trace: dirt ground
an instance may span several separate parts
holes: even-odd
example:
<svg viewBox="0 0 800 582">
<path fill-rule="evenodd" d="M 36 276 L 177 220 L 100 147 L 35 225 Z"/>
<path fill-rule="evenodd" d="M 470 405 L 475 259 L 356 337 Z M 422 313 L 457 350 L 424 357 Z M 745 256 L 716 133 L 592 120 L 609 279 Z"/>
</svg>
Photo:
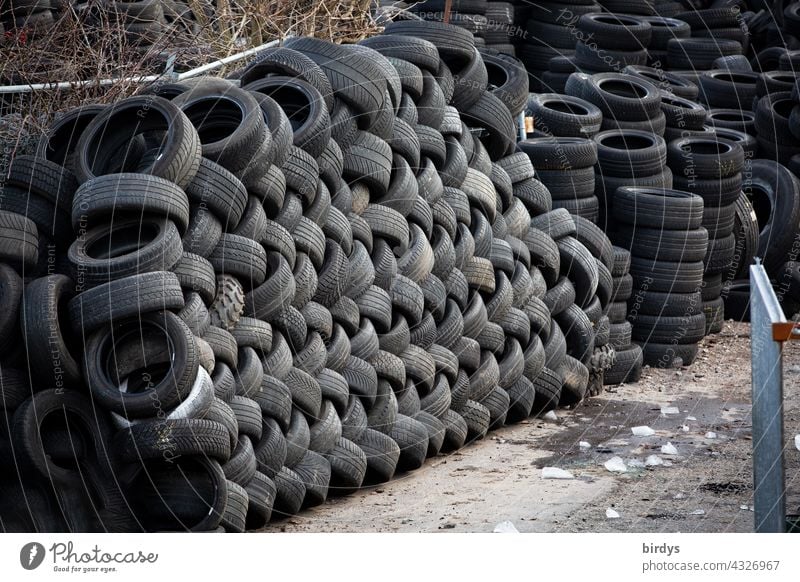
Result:
<svg viewBox="0 0 800 582">
<path fill-rule="evenodd" d="M 391 482 L 337 499 L 287 520 L 273 523 L 265 531 L 312 532 L 492 532 L 498 523 L 508 520 L 521 532 L 748 532 L 753 530 L 750 401 L 751 382 L 749 324 L 727 323 L 721 334 L 704 339 L 698 359 L 690 368 L 666 370 L 645 369 L 641 382 L 614 387 L 572 411 L 559 410 L 555 421 L 535 419 L 495 431 L 484 440 L 449 455 L 429 460 L 422 469 L 398 476 Z M 800 433 L 800 345 L 788 345 L 784 357 L 787 511 L 800 514 L 800 453 L 794 447 L 794 435 Z M 542 467 L 559 467 L 574 474 L 573 480 L 542 479 Z M 611 473 L 603 464 L 617 455 L 628 465 L 626 473 Z M 634 437 L 630 428 L 645 425 L 655 430 L 654 436 Z M 642 466 L 649 455 L 657 455 L 665 464 L 656 466 Z M 662 454 L 661 447 L 671 442 L 678 454 Z M 661 413 L 665 407 L 678 407 L 679 413 Z M 615 510 L 619 518 L 607 518 L 607 509 Z"/>
</svg>

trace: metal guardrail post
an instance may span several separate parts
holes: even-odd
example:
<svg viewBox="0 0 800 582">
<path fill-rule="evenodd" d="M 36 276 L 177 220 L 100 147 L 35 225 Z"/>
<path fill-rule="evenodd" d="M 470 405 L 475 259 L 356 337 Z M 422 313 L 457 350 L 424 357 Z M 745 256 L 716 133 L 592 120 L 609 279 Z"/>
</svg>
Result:
<svg viewBox="0 0 800 582">
<path fill-rule="evenodd" d="M 792 322 L 787 322 L 762 264 L 756 264 L 750 267 L 751 360 L 752 364 L 752 425 L 755 531 L 761 533 L 786 532 L 785 488 L 783 454 L 784 442 L 783 411 L 782 352 L 783 342 L 795 335 Z"/>
</svg>

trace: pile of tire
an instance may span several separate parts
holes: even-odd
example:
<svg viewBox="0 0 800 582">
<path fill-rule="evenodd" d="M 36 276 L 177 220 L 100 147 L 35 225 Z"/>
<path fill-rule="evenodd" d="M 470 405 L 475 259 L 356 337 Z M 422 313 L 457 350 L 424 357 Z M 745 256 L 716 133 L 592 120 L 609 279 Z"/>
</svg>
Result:
<svg viewBox="0 0 800 582">
<path fill-rule="evenodd" d="M 697 354 L 697 344 L 705 336 L 706 320 L 700 291 L 703 283 L 703 262 L 708 246 L 708 232 L 701 225 L 703 210 L 703 199 L 696 195 L 675 190 L 621 187 L 614 194 L 613 213 L 619 227 L 613 237 L 614 242 L 630 251 L 633 294 L 629 298 L 627 319 L 632 323 L 632 338 L 642 345 L 644 363 L 654 367 L 666 368 L 692 364 Z"/>
<path fill-rule="evenodd" d="M 566 210 L 570 214 L 584 218 L 597 224 L 599 216 L 599 202 L 595 194 L 595 173 L 594 168 L 597 162 L 597 144 L 590 139 L 579 137 L 568 137 L 548 136 L 521 141 L 518 147 L 529 156 L 537 172 L 537 178 L 546 186 L 551 195 L 553 208 Z"/>
<path fill-rule="evenodd" d="M 431 22 L 397 22 L 385 34 L 348 47 L 303 37 L 262 53 L 232 81 L 213 79 L 158 84 L 110 106 L 88 106 L 66 113 L 43 136 L 36 155 L 15 157 L 0 197 L 4 300 L 1 402 L 8 432 L 0 433 L 0 458 L 21 470 L 2 476 L 0 512 L 5 530 L 87 531 L 226 530 L 258 529 L 272 519 L 420 466 L 427 457 L 460 447 L 497 426 L 578 402 L 603 385 L 603 373 L 613 362 L 607 313 L 611 300 L 613 252 L 601 230 L 553 206 L 526 153 L 515 153 L 515 116 L 524 108 L 528 93 L 520 63 L 493 51 L 480 54 L 466 30 Z M 506 83 L 488 83 L 490 66 L 503 68 Z M 37 497 L 35 512 L 24 496 Z"/>
<path fill-rule="evenodd" d="M 518 38 L 517 54 L 528 70 L 531 77 L 531 89 L 535 92 L 563 92 L 563 83 L 566 75 L 576 70 L 573 61 L 576 44 L 583 35 L 576 28 L 576 23 L 583 14 L 601 12 L 601 6 L 590 0 L 571 3 L 567 5 L 550 2 L 527 3 L 524 12 L 517 8 L 517 25 L 524 33 Z M 521 18 L 524 14 L 525 20 Z"/>
<path fill-rule="evenodd" d="M 612 72 L 618 71 L 627 66 L 644 66 L 647 62 L 648 54 L 647 50 L 652 36 L 652 28 L 647 20 L 623 14 L 595 12 L 581 16 L 576 23 L 577 30 L 581 32 L 581 38 L 575 46 L 575 62 L 579 69 L 587 73 Z"/>
</svg>

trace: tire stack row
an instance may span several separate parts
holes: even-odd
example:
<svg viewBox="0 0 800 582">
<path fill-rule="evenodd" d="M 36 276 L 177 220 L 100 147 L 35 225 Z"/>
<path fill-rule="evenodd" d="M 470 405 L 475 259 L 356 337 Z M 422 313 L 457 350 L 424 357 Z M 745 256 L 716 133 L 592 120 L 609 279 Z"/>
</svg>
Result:
<svg viewBox="0 0 800 582">
<path fill-rule="evenodd" d="M 516 51 L 514 44 L 518 35 L 514 27 L 515 17 L 515 8 L 512 2 L 495 2 L 490 0 L 487 4 L 486 16 L 487 18 L 487 28 L 484 35 L 484 39 L 487 47 L 506 54 L 515 55 Z"/>
<path fill-rule="evenodd" d="M 518 10 L 520 16 L 526 17 L 525 22 L 518 16 L 516 25 L 524 32 L 517 47 L 517 54 L 528 70 L 531 77 L 531 88 L 533 92 L 551 92 L 560 89 L 556 80 L 546 73 L 574 72 L 574 67 L 567 60 L 575 56 L 575 46 L 579 39 L 574 25 L 583 14 L 598 12 L 601 7 L 591 0 L 581 1 L 567 5 L 549 2 L 537 3 L 528 5 L 523 13 Z M 567 71 L 553 70 L 550 66 L 553 57 L 566 62 Z"/>
<path fill-rule="evenodd" d="M 590 13 L 580 17 L 576 24 L 577 30 L 581 32 L 583 40 L 579 40 L 575 48 L 575 63 L 580 71 L 590 74 L 604 72 L 617 72 L 627 66 L 644 66 L 647 62 L 647 51 L 652 33 L 651 24 L 646 20 L 621 14 L 611 13 Z"/>
<path fill-rule="evenodd" d="M 633 292 L 633 280 L 630 274 L 631 255 L 629 251 L 621 247 L 614 246 L 613 251 L 614 260 L 611 272 L 613 279 L 611 302 L 608 314 L 610 325 L 609 341 L 615 351 L 615 360 L 610 369 L 605 372 L 604 379 L 605 385 L 611 385 L 635 382 L 640 378 L 642 366 L 642 350 L 639 345 L 632 343 L 632 324 L 627 320 L 628 302 Z"/>
<path fill-rule="evenodd" d="M 738 143 L 720 137 L 706 138 L 698 136 L 676 139 L 668 145 L 667 163 L 673 171 L 675 188 L 696 194 L 703 199 L 703 222 L 708 231 L 708 251 L 704 259 L 703 309 L 707 320 L 706 333 L 718 333 L 721 329 L 724 316 L 723 301 L 720 297 L 722 289 L 722 274 L 729 269 L 736 253 L 736 238 L 733 233 L 737 202 L 742 192 L 742 171 L 744 167 L 744 151 Z"/>
<path fill-rule="evenodd" d="M 703 213 L 703 200 L 699 196 L 674 190 L 621 187 L 614 194 L 613 213 L 619 227 L 612 239 L 618 245 L 630 250 L 633 295 L 629 298 L 627 319 L 632 323 L 632 339 L 642 346 L 644 363 L 656 367 L 671 368 L 679 357 L 681 365 L 691 365 L 697 354 L 697 343 L 704 337 L 706 324 L 700 290 L 703 282 L 703 262 L 708 246 L 708 233 L 701 225 Z"/>
<path fill-rule="evenodd" d="M 696 10 L 684 11 L 674 15 L 675 19 L 685 22 L 690 26 L 692 37 L 697 38 L 710 39 L 722 41 L 733 41 L 739 43 L 741 50 L 741 54 L 747 54 L 749 46 L 749 34 L 747 24 L 739 6 L 721 6 Z"/>
<path fill-rule="evenodd" d="M 453 0 L 450 5 L 449 24 L 469 31 L 474 37 L 476 46 L 487 46 L 485 36 L 489 28 L 489 8 L 490 3 L 485 0 Z M 437 22 L 443 22 L 445 15 L 446 3 L 442 0 L 427 0 L 411 5 L 408 11 L 426 20 Z"/>
<path fill-rule="evenodd" d="M 599 216 L 599 203 L 595 193 L 595 175 L 594 168 L 597 162 L 597 144 L 590 139 L 579 137 L 560 137 L 553 136 L 530 139 L 520 142 L 519 148 L 528 155 L 537 171 L 537 176 L 548 189 L 551 195 L 553 208 L 566 210 L 573 215 L 582 217 L 596 224 Z"/>
</svg>

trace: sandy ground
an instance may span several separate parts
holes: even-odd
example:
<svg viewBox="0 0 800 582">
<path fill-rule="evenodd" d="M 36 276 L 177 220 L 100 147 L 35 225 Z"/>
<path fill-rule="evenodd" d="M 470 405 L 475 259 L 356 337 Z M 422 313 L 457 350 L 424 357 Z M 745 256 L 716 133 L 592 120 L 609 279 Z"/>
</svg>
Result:
<svg viewBox="0 0 800 582">
<path fill-rule="evenodd" d="M 750 401 L 750 345 L 748 324 L 726 323 L 723 333 L 704 339 L 697 363 L 680 370 L 646 370 L 640 383 L 615 387 L 571 411 L 557 411 L 558 421 L 533 420 L 491 432 L 489 437 L 455 453 L 429 460 L 421 470 L 397 476 L 393 481 L 347 497 L 337 498 L 292 518 L 271 524 L 265 531 L 314 532 L 491 532 L 498 523 L 508 520 L 521 532 L 747 532 L 753 530 Z M 787 506 L 789 513 L 800 513 L 800 453 L 793 446 L 794 435 L 800 433 L 800 345 L 788 345 L 784 358 Z M 558 467 L 572 472 L 574 480 L 543 480 L 542 467 Z M 603 464 L 616 455 L 630 465 L 626 473 L 611 473 Z M 630 428 L 647 425 L 656 431 L 652 437 L 634 437 Z M 636 466 L 652 454 L 666 462 L 660 466 Z M 661 447 L 671 442 L 679 454 L 662 454 Z M 662 407 L 678 407 L 678 414 L 662 414 Z M 619 518 L 607 519 L 607 508 L 618 512 Z M 580 448 L 580 441 L 590 442 L 591 448 Z"/>
</svg>

